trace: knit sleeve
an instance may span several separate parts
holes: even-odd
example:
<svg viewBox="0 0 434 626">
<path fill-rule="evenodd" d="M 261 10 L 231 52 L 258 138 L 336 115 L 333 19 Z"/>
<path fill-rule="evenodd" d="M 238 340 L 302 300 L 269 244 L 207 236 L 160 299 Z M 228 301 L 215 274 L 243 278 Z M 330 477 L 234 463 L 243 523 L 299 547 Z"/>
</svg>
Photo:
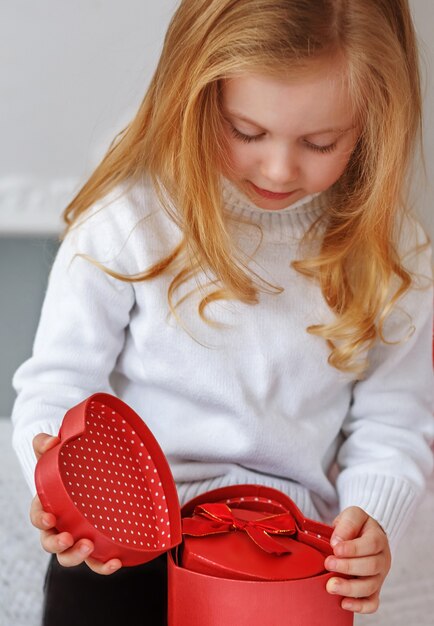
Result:
<svg viewBox="0 0 434 626">
<path fill-rule="evenodd" d="M 13 385 L 17 393 L 12 415 L 14 429 L 12 442 L 31 490 L 35 494 L 34 471 L 36 461 L 32 446 L 33 436 L 42 432 L 57 436 L 62 418 L 67 410 L 95 392 L 111 392 L 109 378 L 124 344 L 125 335 L 134 301 L 134 290 L 131 284 L 113 278 L 80 254 L 85 254 L 119 271 L 125 269 L 119 261 L 119 251 L 125 243 L 122 230 L 112 217 L 118 206 L 111 209 L 112 215 L 97 211 L 79 227 L 69 233 L 61 245 L 52 267 L 31 357 L 18 368 L 13 379 Z"/>
<path fill-rule="evenodd" d="M 385 338 L 391 341 L 407 338 L 394 346 L 378 343 L 370 352 L 370 367 L 366 377 L 354 385 L 351 407 L 342 428 L 345 439 L 339 451 L 337 460 L 340 471 L 337 482 L 341 510 L 349 506 L 359 506 L 380 523 L 388 535 L 392 550 L 405 532 L 423 495 L 427 479 L 433 469 L 433 453 L 431 448 L 434 438 L 434 384 L 432 358 L 433 314 L 432 251 L 429 247 L 420 253 L 406 256 L 409 261 L 405 266 L 416 274 L 413 286 L 402 298 L 385 326 Z M 419 245 L 426 239 L 420 225 L 409 222 L 407 230 L 407 248 L 410 241 Z"/>
</svg>

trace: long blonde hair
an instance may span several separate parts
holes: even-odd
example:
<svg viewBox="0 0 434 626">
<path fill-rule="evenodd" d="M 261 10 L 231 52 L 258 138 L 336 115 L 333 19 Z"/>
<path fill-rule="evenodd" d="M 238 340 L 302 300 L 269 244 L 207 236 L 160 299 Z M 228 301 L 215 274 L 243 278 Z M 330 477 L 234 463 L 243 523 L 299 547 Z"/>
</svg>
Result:
<svg viewBox="0 0 434 626">
<path fill-rule="evenodd" d="M 258 290 L 270 289 L 238 259 L 223 214 L 219 175 L 227 167 L 220 99 L 221 80 L 236 73 L 261 72 L 278 77 L 291 75 L 313 60 L 338 55 L 345 60 L 351 96 L 363 130 L 344 173 L 330 191 L 331 202 L 321 219 L 305 234 L 308 238 L 321 226 L 321 245 L 318 255 L 293 262 L 293 268 L 319 284 L 327 304 L 337 316 L 333 323 L 308 327 L 306 331 L 324 338 L 331 349 L 328 361 L 332 366 L 361 378 L 369 363 L 359 358 L 379 338 L 386 342 L 381 329 L 388 314 L 413 282 L 396 250 L 396 225 L 407 204 L 410 165 L 421 130 L 421 97 L 416 39 L 407 0 L 206 0 L 182 0 L 169 26 L 158 66 L 136 116 L 111 144 L 105 157 L 63 213 L 68 228 L 94 203 L 121 183 L 134 184 L 149 174 L 161 204 L 183 230 L 183 241 L 157 264 L 132 277 L 104 269 L 118 279 L 131 281 L 146 280 L 174 267 L 179 269 L 169 288 L 168 299 L 171 310 L 176 289 L 201 269 L 211 270 L 216 278 L 214 291 L 204 295 L 198 310 L 205 322 L 204 308 L 210 301 L 221 298 L 234 298 L 250 304 L 258 303 Z M 390 295 L 391 278 L 399 279 L 399 288 Z"/>
</svg>

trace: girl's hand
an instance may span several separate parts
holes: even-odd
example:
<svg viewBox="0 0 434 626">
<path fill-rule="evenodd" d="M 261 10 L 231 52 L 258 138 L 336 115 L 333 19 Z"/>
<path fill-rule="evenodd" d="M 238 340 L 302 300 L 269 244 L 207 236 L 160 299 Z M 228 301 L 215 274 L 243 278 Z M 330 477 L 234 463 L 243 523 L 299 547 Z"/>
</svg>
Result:
<svg viewBox="0 0 434 626">
<path fill-rule="evenodd" d="M 122 566 L 120 559 L 112 559 L 105 563 L 92 559 L 90 555 L 94 548 L 92 541 L 85 539 L 80 539 L 75 543 L 71 534 L 66 532 L 59 533 L 55 528 L 56 520 L 54 515 L 43 510 L 39 497 L 36 495 L 31 503 L 30 516 L 31 523 L 40 530 L 40 538 L 43 549 L 48 552 L 57 554 L 57 559 L 62 566 L 69 567 L 79 565 L 84 561 L 94 572 L 101 574 L 111 574 Z M 45 452 L 54 446 L 59 442 L 58 437 L 53 437 L 42 432 L 33 439 L 33 446 L 37 459 Z"/>
<path fill-rule="evenodd" d="M 325 561 L 325 567 L 331 571 L 348 575 L 355 578 L 346 579 L 337 577 L 331 578 L 327 584 L 327 592 L 344 596 L 341 604 L 342 608 L 359 613 L 373 613 L 379 608 L 379 596 L 382 585 L 391 567 L 391 554 L 386 534 L 378 523 L 363 510 L 358 507 L 348 507 L 333 521 L 334 531 L 330 541 L 334 550 L 334 556 L 329 556 Z"/>
</svg>

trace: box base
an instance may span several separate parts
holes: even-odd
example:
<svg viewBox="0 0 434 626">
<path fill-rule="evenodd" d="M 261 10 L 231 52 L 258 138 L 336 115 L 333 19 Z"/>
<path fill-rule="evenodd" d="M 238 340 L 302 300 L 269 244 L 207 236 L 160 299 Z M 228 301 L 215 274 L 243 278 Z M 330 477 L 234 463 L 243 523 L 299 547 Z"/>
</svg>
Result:
<svg viewBox="0 0 434 626">
<path fill-rule="evenodd" d="M 354 614 L 341 608 L 341 596 L 330 595 L 326 590 L 326 583 L 333 574 L 328 573 L 307 579 L 287 581 L 256 581 L 219 578 L 190 571 L 178 566 L 175 561 L 176 551 L 168 553 L 168 626 L 226 626 L 231 623 L 240 626 L 353 626 Z"/>
</svg>

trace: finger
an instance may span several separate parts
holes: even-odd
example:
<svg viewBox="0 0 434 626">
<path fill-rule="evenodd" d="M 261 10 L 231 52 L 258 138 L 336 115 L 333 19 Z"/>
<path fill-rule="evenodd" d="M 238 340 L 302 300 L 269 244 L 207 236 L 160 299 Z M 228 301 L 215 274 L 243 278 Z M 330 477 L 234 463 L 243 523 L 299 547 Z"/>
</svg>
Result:
<svg viewBox="0 0 434 626">
<path fill-rule="evenodd" d="M 332 547 L 343 541 L 354 539 L 358 537 L 364 525 L 369 518 L 369 515 L 359 507 L 349 507 L 342 511 L 336 519 L 336 523 L 330 542 Z"/>
<path fill-rule="evenodd" d="M 89 556 L 85 561 L 89 568 L 95 572 L 101 575 L 109 575 L 120 569 L 122 566 L 122 562 L 118 559 L 112 559 L 104 563 L 101 562 Z"/>
<path fill-rule="evenodd" d="M 360 558 L 342 559 L 337 559 L 334 557 L 328 557 L 325 561 L 325 566 L 328 570 L 347 575 L 356 576 L 371 576 L 379 574 L 383 572 L 385 567 L 385 556 L 381 554 L 379 555 L 372 555 Z"/>
<path fill-rule="evenodd" d="M 59 443 L 60 439 L 58 437 L 52 436 L 46 433 L 40 433 L 34 437 L 32 442 L 33 448 L 38 461 L 42 454 Z"/>
<path fill-rule="evenodd" d="M 33 526 L 41 530 L 47 530 L 54 527 L 56 523 L 56 519 L 54 515 L 43 510 L 39 497 L 35 495 L 32 501 L 30 509 L 30 520 Z"/>
<path fill-rule="evenodd" d="M 82 564 L 94 550 L 94 546 L 93 542 L 87 539 L 81 539 L 78 541 L 68 546 L 68 548 L 57 553 L 57 557 L 60 564 L 65 567 L 71 567 Z"/>
<path fill-rule="evenodd" d="M 327 591 L 332 594 L 336 594 L 352 598 L 367 598 L 380 590 L 383 577 L 377 575 L 375 576 L 351 579 L 344 579 L 332 577 L 328 581 L 326 587 Z"/>
<path fill-rule="evenodd" d="M 340 542 L 334 546 L 333 550 L 336 557 L 347 558 L 364 557 L 379 554 L 387 548 L 387 538 L 383 533 L 373 532 L 368 532 L 357 538 L 352 540 Z"/>
<path fill-rule="evenodd" d="M 378 608 L 380 603 L 379 598 L 379 592 L 373 594 L 370 597 L 362 599 L 344 598 L 341 603 L 342 608 L 348 610 L 352 611 L 357 613 L 364 614 L 374 613 Z"/>
<path fill-rule="evenodd" d="M 40 536 L 41 544 L 44 550 L 50 553 L 54 553 L 59 554 L 70 548 L 74 545 L 74 540 L 71 534 L 66 532 L 59 533 L 56 529 L 46 531 L 42 531 Z"/>
</svg>

